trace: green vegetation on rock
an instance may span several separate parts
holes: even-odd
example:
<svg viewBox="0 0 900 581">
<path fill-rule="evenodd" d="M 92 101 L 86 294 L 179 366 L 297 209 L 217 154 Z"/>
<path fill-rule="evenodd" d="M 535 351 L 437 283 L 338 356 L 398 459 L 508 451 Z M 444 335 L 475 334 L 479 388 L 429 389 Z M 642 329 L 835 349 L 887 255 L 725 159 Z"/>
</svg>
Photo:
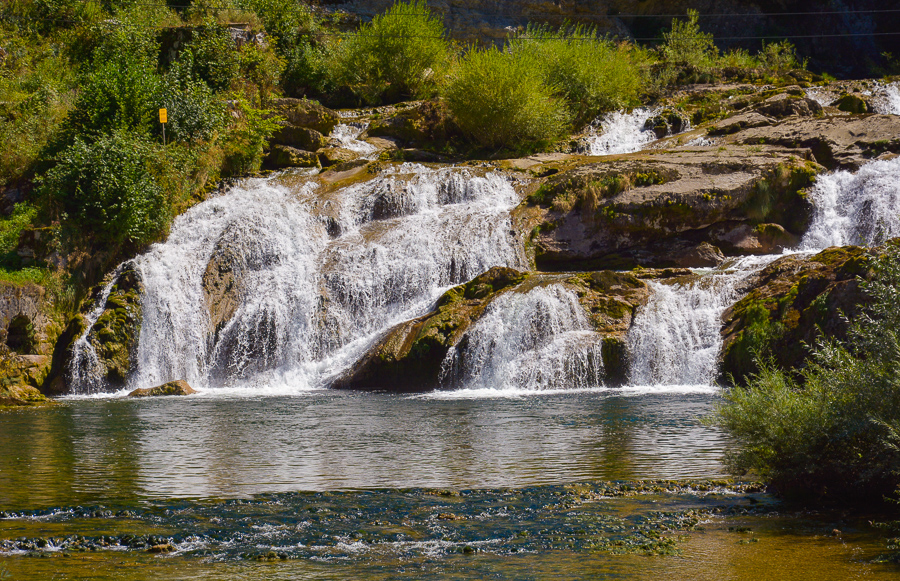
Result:
<svg viewBox="0 0 900 581">
<path fill-rule="evenodd" d="M 900 341 L 897 334 L 900 318 L 896 307 L 900 290 L 900 250 L 896 244 L 890 244 L 871 262 L 872 278 L 859 283 L 872 302 L 853 321 L 845 339 L 825 338 L 818 342 L 800 380 L 776 366 L 770 358 L 763 357 L 759 362 L 759 372 L 751 378 L 747 387 L 730 389 L 714 421 L 734 437 L 736 445 L 728 457 L 730 467 L 738 473 L 752 471 L 773 483 L 781 494 L 811 500 L 825 498 L 847 502 L 880 502 L 884 496 L 894 493 L 900 483 L 900 455 L 897 444 L 900 440 Z"/>
</svg>

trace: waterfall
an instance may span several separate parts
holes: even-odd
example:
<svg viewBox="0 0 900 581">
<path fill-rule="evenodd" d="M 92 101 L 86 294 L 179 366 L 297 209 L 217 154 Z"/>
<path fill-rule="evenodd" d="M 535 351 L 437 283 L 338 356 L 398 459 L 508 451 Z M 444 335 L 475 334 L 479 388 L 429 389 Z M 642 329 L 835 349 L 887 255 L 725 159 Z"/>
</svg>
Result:
<svg viewBox="0 0 900 581">
<path fill-rule="evenodd" d="M 891 83 L 893 84 L 881 86 L 875 99 L 873 99 L 873 104 L 876 112 L 882 114 L 887 114 L 900 115 L 900 83 Z"/>
<path fill-rule="evenodd" d="M 151 386 L 182 377 L 200 388 L 239 385 L 277 385 L 290 389 L 321 387 L 356 361 L 375 340 L 393 325 L 426 312 L 443 291 L 497 265 L 526 268 L 524 252 L 512 229 L 509 212 L 520 199 L 507 178 L 498 173 L 482 173 L 460 168 L 429 169 L 412 163 L 391 168 L 370 180 L 327 192 L 311 178 L 289 187 L 290 179 L 252 179 L 189 210 L 174 222 L 169 238 L 133 261 L 144 283 L 143 318 L 137 352 L 137 367 L 128 388 Z M 223 315 L 212 321 L 208 278 L 216 280 L 233 293 L 221 301 Z"/>
<path fill-rule="evenodd" d="M 800 247 L 805 250 L 816 250 L 828 247 L 852 244 L 878 244 L 892 237 L 900 236 L 900 158 L 886 161 L 877 161 L 866 164 L 855 173 L 839 171 L 821 176 L 817 179 L 810 195 L 815 211 L 813 223 L 803 239 Z"/>
<path fill-rule="evenodd" d="M 358 139 L 359 136 L 368 128 L 369 124 L 364 122 L 351 122 L 338 124 L 328 136 L 329 140 L 336 142 L 336 146 L 359 153 L 368 158 L 372 156 L 378 152 L 378 148 L 371 144 Z"/>
<path fill-rule="evenodd" d="M 68 384 L 79 386 L 79 392 L 87 394 L 100 392 L 104 389 L 100 378 L 104 371 L 98 355 L 93 345 L 88 338 L 91 330 L 103 313 L 106 304 L 120 274 L 131 263 L 127 261 L 115 269 L 108 277 L 96 299 L 92 309 L 85 316 L 85 331 L 72 343 L 72 358 L 66 371 Z"/>
<path fill-rule="evenodd" d="M 642 150 L 649 144 L 657 139 L 656 135 L 651 129 L 645 129 L 645 125 L 648 120 L 659 112 L 655 109 L 638 108 L 629 113 L 622 111 L 617 111 L 608 114 L 592 124 L 589 135 L 584 141 L 582 152 L 591 155 L 609 155 L 630 153 Z"/>
<path fill-rule="evenodd" d="M 629 380 L 633 385 L 710 385 L 715 382 L 721 341 L 722 316 L 726 309 L 740 298 L 739 286 L 741 282 L 779 257 L 778 255 L 746 257 L 708 273 L 700 274 L 688 281 L 665 284 L 653 281 L 648 282 L 652 292 L 650 302 L 638 312 L 628 338 L 631 361 Z"/>
<path fill-rule="evenodd" d="M 594 331 L 575 293 L 560 282 L 530 289 L 526 292 L 509 291 L 492 301 L 484 314 L 466 334 L 457 347 L 449 352 L 444 363 L 444 384 L 471 389 L 507 390 L 574 389 L 602 386 L 603 366 L 601 352 L 602 336 Z"/>
</svg>

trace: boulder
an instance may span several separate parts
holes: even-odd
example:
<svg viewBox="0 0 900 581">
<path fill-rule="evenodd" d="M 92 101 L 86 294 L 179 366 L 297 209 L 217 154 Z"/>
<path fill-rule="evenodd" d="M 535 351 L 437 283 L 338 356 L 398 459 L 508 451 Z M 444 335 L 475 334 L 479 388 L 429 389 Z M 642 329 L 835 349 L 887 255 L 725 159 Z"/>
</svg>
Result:
<svg viewBox="0 0 900 581">
<path fill-rule="evenodd" d="M 328 167 L 343 163 L 352 162 L 360 158 L 362 154 L 351 150 L 338 147 L 328 147 L 317 150 L 318 160 L 322 167 Z"/>
<path fill-rule="evenodd" d="M 756 111 L 763 115 L 777 119 L 781 119 L 792 116 L 796 116 L 807 117 L 823 113 L 823 107 L 817 102 L 809 98 L 797 96 L 790 94 L 782 93 L 766 99 L 763 103 L 756 107 Z"/>
<path fill-rule="evenodd" d="M 531 221 L 530 237 L 538 268 L 542 270 L 570 270 L 629 269 L 635 266 L 666 267 L 683 265 L 688 249 L 704 243 L 720 248 L 725 254 L 743 254 L 765 250 L 757 234 L 753 239 L 758 248 L 743 247 L 721 233 L 738 228 L 752 233 L 762 224 L 775 224 L 785 232 L 796 235 L 805 231 L 812 209 L 803 192 L 821 167 L 805 159 L 802 151 L 759 146 L 750 152 L 746 148 L 684 149 L 677 153 L 652 151 L 623 156 L 607 161 L 582 165 L 549 177 L 537 191 L 529 196 L 525 204 L 538 207 L 541 213 L 540 219 Z"/>
<path fill-rule="evenodd" d="M 804 368 L 812 346 L 823 335 L 839 339 L 845 337 L 848 329 L 847 317 L 855 317 L 867 300 L 859 284 L 859 277 L 867 275 L 871 250 L 850 246 L 827 249 L 813 256 L 792 255 L 776 260 L 747 283 L 748 293 L 724 313 L 722 363 L 723 379 L 744 384 L 747 376 L 758 371 L 755 362 L 756 353 L 771 357 L 778 366 L 798 372 Z"/>
<path fill-rule="evenodd" d="M 283 117 L 287 126 L 301 127 L 314 130 L 323 135 L 328 135 L 340 121 L 339 114 L 315 101 L 304 99 L 286 98 L 274 99 L 273 105 L 276 112 Z"/>
<path fill-rule="evenodd" d="M 11 406 L 27 406 L 48 403 L 49 400 L 34 387 L 25 385 L 4 385 L 0 387 L 0 407 Z M 0 368 L 4 364 L 0 362 Z"/>
<path fill-rule="evenodd" d="M 311 151 L 315 151 L 327 145 L 328 139 L 320 131 L 306 127 L 284 124 L 273 136 L 270 141 L 274 144 Z"/>
<path fill-rule="evenodd" d="M 653 131 L 658 139 L 683 132 L 690 126 L 690 122 L 686 115 L 682 112 L 674 109 L 664 109 L 654 116 L 650 118 L 645 122 L 644 129 Z"/>
<path fill-rule="evenodd" d="M 366 133 L 372 137 L 386 137 L 398 140 L 409 147 L 421 148 L 431 145 L 442 144 L 461 133 L 450 115 L 446 105 L 443 101 L 425 101 L 414 106 L 400 111 L 392 115 L 371 121 Z"/>
<path fill-rule="evenodd" d="M 292 147 L 284 145 L 271 145 L 268 153 L 265 159 L 265 165 L 271 169 L 280 169 L 292 167 L 319 167 L 319 158 L 317 154 L 309 151 L 305 151 Z"/>
<path fill-rule="evenodd" d="M 146 397 L 169 396 L 182 396 L 197 393 L 185 380 L 176 380 L 162 385 L 151 388 L 135 389 L 127 395 L 130 397 Z"/>
</svg>

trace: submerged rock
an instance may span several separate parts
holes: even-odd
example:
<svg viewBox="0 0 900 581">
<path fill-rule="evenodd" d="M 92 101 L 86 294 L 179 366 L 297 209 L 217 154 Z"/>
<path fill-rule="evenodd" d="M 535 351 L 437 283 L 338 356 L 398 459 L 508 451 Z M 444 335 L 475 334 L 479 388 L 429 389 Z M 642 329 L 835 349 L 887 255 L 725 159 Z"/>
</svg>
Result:
<svg viewBox="0 0 900 581">
<path fill-rule="evenodd" d="M 127 395 L 130 397 L 144 397 L 167 396 L 182 396 L 197 393 L 185 380 L 177 380 L 158 386 L 151 388 L 135 389 Z"/>
</svg>

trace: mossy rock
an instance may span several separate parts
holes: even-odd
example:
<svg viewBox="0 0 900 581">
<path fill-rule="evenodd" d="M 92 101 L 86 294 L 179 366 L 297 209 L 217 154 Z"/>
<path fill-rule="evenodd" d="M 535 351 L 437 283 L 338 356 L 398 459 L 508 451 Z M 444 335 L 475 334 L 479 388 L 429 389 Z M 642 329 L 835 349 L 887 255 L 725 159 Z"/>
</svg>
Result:
<svg viewBox="0 0 900 581">
<path fill-rule="evenodd" d="M 722 373 L 725 380 L 731 379 L 738 384 L 744 384 L 748 376 L 758 371 L 756 356 L 769 357 L 780 367 L 791 371 L 801 380 L 800 372 L 807 364 L 810 348 L 823 336 L 840 339 L 845 337 L 848 330 L 847 318 L 857 315 L 867 299 L 859 284 L 860 277 L 868 276 L 869 250 L 859 247 L 829 248 L 811 257 L 788 256 L 769 265 L 757 277 L 750 291 L 726 312 L 723 330 Z"/>
<path fill-rule="evenodd" d="M 314 101 L 304 99 L 283 98 L 274 100 L 273 104 L 277 113 L 284 117 L 285 121 L 290 125 L 312 129 L 324 135 L 329 135 L 340 121 L 340 117 L 338 113 Z"/>
<path fill-rule="evenodd" d="M 866 99 L 862 95 L 851 93 L 842 96 L 831 105 L 843 111 L 853 114 L 865 114 L 870 112 L 871 107 Z"/>
</svg>

